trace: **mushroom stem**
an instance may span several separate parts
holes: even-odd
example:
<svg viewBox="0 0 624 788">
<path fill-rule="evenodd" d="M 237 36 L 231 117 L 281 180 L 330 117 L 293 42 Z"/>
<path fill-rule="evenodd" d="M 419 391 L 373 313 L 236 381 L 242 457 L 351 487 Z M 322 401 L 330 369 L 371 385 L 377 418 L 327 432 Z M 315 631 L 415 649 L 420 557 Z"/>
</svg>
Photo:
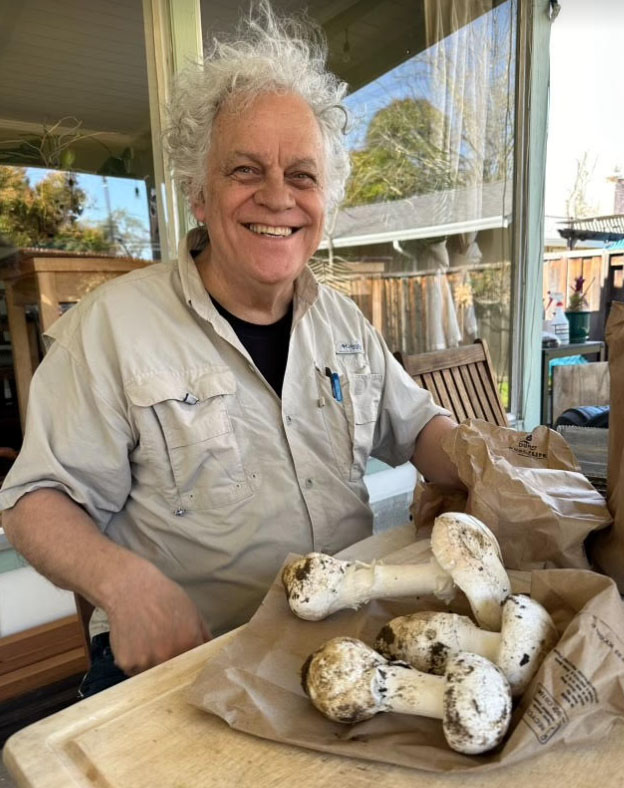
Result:
<svg viewBox="0 0 624 788">
<path fill-rule="evenodd" d="M 432 594 L 450 601 L 454 594 L 454 586 L 450 575 L 441 568 L 434 558 L 429 563 L 416 565 L 386 565 L 382 564 L 364 565 L 355 565 L 345 578 L 344 597 L 356 600 L 356 605 L 375 599 L 394 597 L 417 596 Z"/>
<path fill-rule="evenodd" d="M 441 676 L 425 673 L 399 665 L 387 665 L 389 666 L 377 669 L 378 674 L 383 675 L 383 684 L 380 688 L 384 698 L 381 710 L 386 711 L 424 716 L 436 719 L 442 719 L 444 706 L 445 678 Z"/>
<path fill-rule="evenodd" d="M 339 610 L 346 608 L 356 608 L 373 599 L 434 594 L 448 603 L 453 597 L 455 589 L 451 576 L 441 568 L 434 558 L 429 564 L 401 565 L 368 564 L 344 561 L 319 553 L 312 553 L 287 565 L 282 574 L 282 578 L 291 610 L 298 616 L 307 620 L 319 620 Z"/>
<path fill-rule="evenodd" d="M 440 675 L 445 672 L 448 660 L 460 651 L 471 652 L 482 656 L 500 667 L 508 680 L 514 695 L 521 695 L 558 638 L 558 633 L 548 613 L 537 601 L 525 596 L 512 594 L 503 605 L 501 634 L 480 629 L 467 617 L 451 613 L 419 612 L 395 618 L 382 628 L 375 642 L 375 649 L 388 659 L 403 661 L 420 670 Z"/>
<path fill-rule="evenodd" d="M 477 627 L 467 627 L 462 633 L 460 649 L 464 651 L 475 653 L 480 655 L 492 662 L 496 664 L 498 659 L 502 637 L 500 633 L 481 629 Z"/>
<path fill-rule="evenodd" d="M 343 608 L 357 608 L 371 599 L 434 594 L 448 604 L 453 597 L 456 585 L 466 594 L 477 620 L 483 628 L 498 632 L 501 622 L 501 606 L 510 593 L 509 581 L 500 558 L 500 549 L 494 536 L 485 525 L 475 518 L 461 513 L 447 513 L 437 517 L 432 530 L 431 545 L 433 557 L 428 564 L 404 565 L 365 564 L 340 560 L 321 553 L 311 553 L 291 563 L 283 569 L 282 578 L 291 610 L 298 616 L 307 620 L 319 620 Z"/>
<path fill-rule="evenodd" d="M 347 637 L 338 637 L 326 642 L 302 666 L 302 684 L 304 690 L 318 710 L 334 722 L 355 723 L 372 718 L 376 713 L 388 711 L 441 719 L 446 740 L 453 749 L 470 754 L 483 752 L 497 745 L 505 734 L 510 721 L 511 703 L 509 684 L 500 670 L 482 657 L 462 651 L 449 660 L 445 676 L 429 675 L 404 665 L 389 662 L 381 655 L 361 641 Z"/>
</svg>

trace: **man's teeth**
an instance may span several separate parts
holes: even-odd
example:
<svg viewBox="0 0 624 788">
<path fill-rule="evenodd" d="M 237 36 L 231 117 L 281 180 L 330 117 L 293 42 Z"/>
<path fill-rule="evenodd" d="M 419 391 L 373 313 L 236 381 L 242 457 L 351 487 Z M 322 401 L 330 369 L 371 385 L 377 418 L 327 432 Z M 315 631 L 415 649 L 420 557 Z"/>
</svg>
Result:
<svg viewBox="0 0 624 788">
<path fill-rule="evenodd" d="M 247 226 L 253 233 L 276 236 L 290 236 L 293 232 L 293 228 L 289 227 L 278 227 L 259 224 L 248 224 Z"/>
</svg>

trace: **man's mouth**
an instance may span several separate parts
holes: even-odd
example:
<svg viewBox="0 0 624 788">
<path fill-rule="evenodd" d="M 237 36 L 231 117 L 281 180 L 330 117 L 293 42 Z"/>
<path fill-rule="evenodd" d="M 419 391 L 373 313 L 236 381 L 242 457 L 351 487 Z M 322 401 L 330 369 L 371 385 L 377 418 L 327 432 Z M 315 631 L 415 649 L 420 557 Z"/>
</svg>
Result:
<svg viewBox="0 0 624 788">
<path fill-rule="evenodd" d="M 297 231 L 299 228 L 295 227 L 279 226 L 272 226 L 261 224 L 249 223 L 244 225 L 247 229 L 256 234 L 271 237 L 288 237 Z"/>
</svg>

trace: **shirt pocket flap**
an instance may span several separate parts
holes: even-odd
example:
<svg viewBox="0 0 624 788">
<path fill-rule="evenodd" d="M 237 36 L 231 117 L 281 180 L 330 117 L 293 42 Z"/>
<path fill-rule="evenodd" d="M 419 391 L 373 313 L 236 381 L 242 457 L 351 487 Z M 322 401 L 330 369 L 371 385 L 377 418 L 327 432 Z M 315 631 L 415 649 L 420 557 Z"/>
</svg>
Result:
<svg viewBox="0 0 624 788">
<path fill-rule="evenodd" d="M 226 368 L 211 368 L 209 371 L 178 373 L 169 372 L 156 374 L 140 381 L 134 381 L 126 386 L 126 394 L 132 404 L 141 407 L 150 407 L 167 400 L 174 400 L 191 405 L 222 395 L 236 394 L 236 379 L 231 371 Z"/>
<path fill-rule="evenodd" d="M 133 405 L 152 409 L 158 419 L 169 449 L 192 445 L 231 432 L 232 428 L 225 401 L 229 397 L 236 394 L 236 381 L 233 374 L 226 368 L 212 368 L 207 370 L 174 373 L 168 372 L 155 374 L 139 382 L 135 381 L 126 387 L 127 396 Z"/>
</svg>

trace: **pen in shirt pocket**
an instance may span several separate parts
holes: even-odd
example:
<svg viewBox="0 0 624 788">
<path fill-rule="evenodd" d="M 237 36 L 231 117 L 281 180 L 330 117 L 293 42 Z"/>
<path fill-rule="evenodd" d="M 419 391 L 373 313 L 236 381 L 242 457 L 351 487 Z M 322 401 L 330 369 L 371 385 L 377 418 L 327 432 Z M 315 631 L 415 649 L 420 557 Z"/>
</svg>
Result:
<svg viewBox="0 0 624 788">
<path fill-rule="evenodd" d="M 332 391 L 332 395 L 337 402 L 342 402 L 343 400 L 342 388 L 340 383 L 340 379 L 338 373 L 331 371 L 329 367 L 325 367 L 325 375 L 330 379 Z"/>
</svg>

